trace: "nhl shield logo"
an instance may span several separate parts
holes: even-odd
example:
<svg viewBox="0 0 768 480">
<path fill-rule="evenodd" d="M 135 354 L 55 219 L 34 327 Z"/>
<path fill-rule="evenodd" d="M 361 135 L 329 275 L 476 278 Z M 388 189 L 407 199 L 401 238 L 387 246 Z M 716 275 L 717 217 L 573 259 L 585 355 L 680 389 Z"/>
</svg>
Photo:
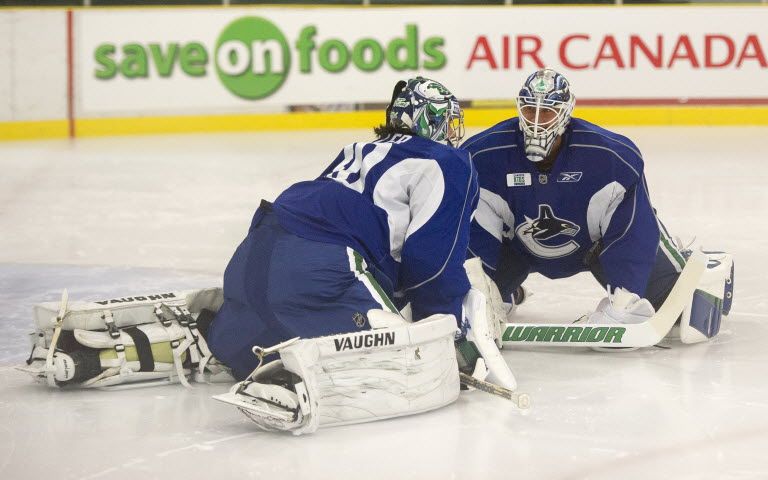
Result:
<svg viewBox="0 0 768 480">
<path fill-rule="evenodd" d="M 353 315 L 353 320 L 355 324 L 358 328 L 362 328 L 365 326 L 367 319 L 364 314 L 363 314 L 359 312 L 355 312 Z"/>
</svg>

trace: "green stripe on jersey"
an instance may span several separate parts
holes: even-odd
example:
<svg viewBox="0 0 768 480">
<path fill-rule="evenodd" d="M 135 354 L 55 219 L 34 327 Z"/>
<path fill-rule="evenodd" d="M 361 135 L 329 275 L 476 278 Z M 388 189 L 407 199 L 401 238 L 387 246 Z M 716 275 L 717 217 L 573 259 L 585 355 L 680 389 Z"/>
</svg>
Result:
<svg viewBox="0 0 768 480">
<path fill-rule="evenodd" d="M 352 251 L 355 263 L 356 272 L 361 275 L 365 276 L 379 295 L 387 308 L 393 313 L 400 314 L 399 311 L 372 274 L 363 268 L 364 258 L 357 252 L 350 249 Z"/>
<path fill-rule="evenodd" d="M 681 268 L 684 268 L 686 261 L 674 245 L 670 241 L 662 231 L 660 238 L 663 246 L 677 262 Z"/>
<path fill-rule="evenodd" d="M 365 275 L 369 280 L 378 294 L 380 295 L 386 306 L 391 312 L 399 315 L 399 311 L 390 299 L 386 293 L 381 287 L 374 277 L 370 272 L 365 272 Z"/>
</svg>

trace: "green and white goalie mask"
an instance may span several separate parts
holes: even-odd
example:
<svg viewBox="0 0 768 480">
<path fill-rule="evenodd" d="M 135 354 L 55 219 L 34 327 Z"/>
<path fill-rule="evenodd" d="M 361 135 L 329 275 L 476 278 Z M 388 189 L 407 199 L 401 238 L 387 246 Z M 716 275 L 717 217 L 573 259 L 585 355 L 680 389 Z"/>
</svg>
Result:
<svg viewBox="0 0 768 480">
<path fill-rule="evenodd" d="M 233 381 L 229 371 L 214 359 L 198 327 L 198 320 L 209 322 L 222 303 L 223 297 L 220 287 L 198 290 L 123 297 L 93 302 L 69 302 L 65 291 L 61 301 L 35 305 L 33 309 L 35 331 L 31 333 L 32 351 L 26 366 L 18 368 L 31 374 L 38 380 L 52 387 L 106 388 L 119 385 L 136 387 L 172 383 L 188 384 L 189 380 L 200 381 Z"/>
<path fill-rule="evenodd" d="M 565 77 L 551 69 L 542 69 L 530 75 L 524 84 L 517 98 L 517 108 L 519 116 L 519 123 L 525 137 L 525 150 L 527 158 L 534 162 L 542 161 L 549 155 L 558 137 L 563 134 L 570 120 L 575 103 L 575 97 L 570 91 L 569 83 Z"/>
<path fill-rule="evenodd" d="M 405 82 L 401 81 L 396 85 L 392 100 L 387 110 L 387 123 L 393 127 L 404 128 L 411 131 L 418 136 L 454 146 L 458 146 L 464 134 L 463 112 L 456 97 L 444 86 L 438 82 L 421 77 L 416 77 Z"/>
</svg>

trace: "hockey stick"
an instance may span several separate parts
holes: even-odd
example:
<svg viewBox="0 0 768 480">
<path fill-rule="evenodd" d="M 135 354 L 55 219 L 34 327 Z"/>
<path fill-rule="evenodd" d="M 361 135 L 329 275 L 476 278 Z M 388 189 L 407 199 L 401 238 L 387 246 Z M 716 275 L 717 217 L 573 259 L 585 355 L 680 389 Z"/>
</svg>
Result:
<svg viewBox="0 0 768 480">
<path fill-rule="evenodd" d="M 465 385 L 487 393 L 493 394 L 512 401 L 519 409 L 526 409 L 530 407 L 530 399 L 529 395 L 522 393 L 518 394 L 508 389 L 486 381 L 480 380 L 465 373 L 459 373 L 461 383 Z"/>
<path fill-rule="evenodd" d="M 646 322 L 638 324 L 593 324 L 581 326 L 570 324 L 551 324 L 507 323 L 501 339 L 505 345 L 562 346 L 569 347 L 602 347 L 611 348 L 652 346 L 660 342 L 670 330 L 692 299 L 695 290 L 706 268 L 706 256 L 700 252 L 694 252 L 690 257 L 666 300 L 656 313 Z"/>
</svg>

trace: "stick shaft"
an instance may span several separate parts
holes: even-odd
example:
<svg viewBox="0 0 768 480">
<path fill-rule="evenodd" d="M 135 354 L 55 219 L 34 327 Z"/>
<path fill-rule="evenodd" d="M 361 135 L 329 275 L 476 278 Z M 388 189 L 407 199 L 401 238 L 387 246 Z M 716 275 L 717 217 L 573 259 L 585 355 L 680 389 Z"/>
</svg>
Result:
<svg viewBox="0 0 768 480">
<path fill-rule="evenodd" d="M 527 409 L 530 405 L 530 397 L 526 394 L 518 394 L 506 388 L 476 378 L 464 373 L 460 373 L 460 380 L 462 384 L 512 401 L 518 408 Z"/>
</svg>

